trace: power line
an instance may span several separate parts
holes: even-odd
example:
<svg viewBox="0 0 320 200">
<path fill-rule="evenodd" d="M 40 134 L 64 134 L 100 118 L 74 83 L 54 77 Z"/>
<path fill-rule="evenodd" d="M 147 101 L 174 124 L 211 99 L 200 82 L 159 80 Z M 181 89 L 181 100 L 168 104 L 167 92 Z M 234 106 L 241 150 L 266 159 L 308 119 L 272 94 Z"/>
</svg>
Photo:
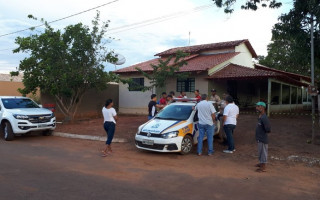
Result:
<svg viewBox="0 0 320 200">
<path fill-rule="evenodd" d="M 198 12 L 209 8 L 214 6 L 214 4 L 209 4 L 205 5 L 201 5 L 203 6 L 196 7 L 190 10 L 181 11 L 179 12 L 173 13 L 166 15 L 150 19 L 135 23 L 122 26 L 109 29 L 108 31 L 112 31 L 124 29 L 125 30 L 114 32 L 116 33 L 124 31 L 129 30 L 136 28 L 138 28 L 149 25 L 165 21 L 175 18 L 185 15 L 195 12 Z M 130 27 L 134 27 L 135 28 L 130 28 Z"/>
<path fill-rule="evenodd" d="M 69 18 L 82 14 L 95 9 L 111 4 L 116 2 L 120 0 L 115 0 L 110 2 L 109 2 L 101 5 L 84 11 L 74 14 L 55 20 L 48 22 L 47 24 L 49 24 L 63 20 Z M 46 24 L 44 23 L 36 26 L 35 26 L 13 32 L 1 35 L 0 36 L 1 37 L 9 35 L 14 34 L 28 30 L 29 30 L 33 28 L 41 27 L 42 26 Z"/>
<path fill-rule="evenodd" d="M 214 6 L 214 4 L 206 4 L 208 5 L 204 5 L 196 7 L 190 10 L 182 11 L 154 18 L 138 22 L 131 24 L 121 26 L 109 29 L 108 31 L 110 31 L 113 33 L 112 34 L 126 31 L 154 24 L 169 20 L 185 15 L 192 13 L 201 11 L 209 8 Z M 0 49 L 0 51 L 4 51 L 16 49 L 14 48 L 9 48 L 7 49 Z M 114 32 L 111 31 L 116 31 Z"/>
</svg>

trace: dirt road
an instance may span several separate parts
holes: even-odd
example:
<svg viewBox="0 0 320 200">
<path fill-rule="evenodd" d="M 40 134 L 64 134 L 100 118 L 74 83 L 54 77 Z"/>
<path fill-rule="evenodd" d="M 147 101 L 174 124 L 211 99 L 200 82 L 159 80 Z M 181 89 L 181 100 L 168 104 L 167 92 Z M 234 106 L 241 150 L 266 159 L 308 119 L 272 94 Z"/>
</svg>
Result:
<svg viewBox="0 0 320 200">
<path fill-rule="evenodd" d="M 104 143 L 100 142 L 52 137 L 29 136 L 17 138 L 14 142 L 0 141 L 0 165 L 2 169 L 0 173 L 0 199 L 162 199 L 320 199 L 320 145 L 308 145 L 307 141 L 310 136 L 309 119 L 304 117 L 271 118 L 272 134 L 270 138 L 269 164 L 267 173 L 256 173 L 254 165 L 257 163 L 256 146 L 254 139 L 254 129 L 257 117 L 248 115 L 240 118 L 235 134 L 235 142 L 237 151 L 233 154 L 223 154 L 222 150 L 226 148 L 215 140 L 214 144 L 215 152 L 214 156 L 196 156 L 195 152 L 187 155 L 155 153 L 139 150 L 134 146 L 134 135 L 138 125 L 145 121 L 145 117 L 133 116 L 120 116 L 119 122 L 117 126 L 116 136 L 129 139 L 128 143 L 113 143 L 114 154 L 103 159 L 99 155 L 99 149 L 103 147 Z M 104 135 L 101 119 L 83 121 L 70 125 L 59 125 L 57 131 L 85 134 Z"/>
<path fill-rule="evenodd" d="M 192 154 L 183 156 L 176 154 L 162 154 L 136 150 L 132 144 L 117 143 L 113 144 L 114 154 L 105 158 L 99 157 L 98 150 L 103 143 L 92 141 L 69 139 L 54 137 L 29 136 L 17 138 L 14 142 L 0 141 L 0 164 L 2 168 L 0 174 L 0 199 L 144 199 L 286 199 L 320 199 L 320 168 L 316 166 L 309 167 L 304 164 L 284 161 L 271 161 L 269 172 L 261 174 L 254 172 L 253 166 L 256 162 L 254 155 L 245 155 L 239 148 L 239 156 L 220 153 L 221 148 L 216 144 L 216 154 L 211 157 L 205 156 L 199 157 Z"/>
</svg>

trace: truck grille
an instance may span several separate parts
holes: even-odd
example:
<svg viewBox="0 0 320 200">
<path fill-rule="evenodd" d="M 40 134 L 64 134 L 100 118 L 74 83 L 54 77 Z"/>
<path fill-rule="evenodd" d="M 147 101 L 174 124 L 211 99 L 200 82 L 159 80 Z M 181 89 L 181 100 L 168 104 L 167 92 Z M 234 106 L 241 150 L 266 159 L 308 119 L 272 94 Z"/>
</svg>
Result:
<svg viewBox="0 0 320 200">
<path fill-rule="evenodd" d="M 51 115 L 31 115 L 30 114 L 29 119 L 30 122 L 35 124 L 40 123 L 45 123 L 50 122 L 51 118 Z"/>
</svg>

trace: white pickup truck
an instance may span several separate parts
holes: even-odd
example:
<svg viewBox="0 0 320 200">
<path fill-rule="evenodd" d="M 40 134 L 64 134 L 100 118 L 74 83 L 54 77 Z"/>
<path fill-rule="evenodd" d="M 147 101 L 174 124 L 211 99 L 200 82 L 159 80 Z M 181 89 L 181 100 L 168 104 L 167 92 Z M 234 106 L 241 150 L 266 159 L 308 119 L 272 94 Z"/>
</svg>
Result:
<svg viewBox="0 0 320 200">
<path fill-rule="evenodd" d="M 14 139 L 14 135 L 20 135 L 35 131 L 41 131 L 45 135 L 51 135 L 56 126 L 56 119 L 53 112 L 40 106 L 32 100 L 26 97 L 4 96 L 0 96 L 0 129 L 3 134 L 5 140 L 9 141 Z"/>
</svg>

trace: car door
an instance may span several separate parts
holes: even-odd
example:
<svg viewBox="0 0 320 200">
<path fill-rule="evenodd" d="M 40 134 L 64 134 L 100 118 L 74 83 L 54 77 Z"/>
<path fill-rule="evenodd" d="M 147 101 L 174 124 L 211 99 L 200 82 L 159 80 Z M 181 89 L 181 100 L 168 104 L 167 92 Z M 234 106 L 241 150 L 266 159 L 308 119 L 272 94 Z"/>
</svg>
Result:
<svg viewBox="0 0 320 200">
<path fill-rule="evenodd" d="M 196 144 L 198 143 L 198 138 L 199 134 L 198 123 L 199 119 L 198 118 L 198 111 L 194 110 L 192 113 L 193 117 L 193 134 L 192 132 L 193 136 L 193 143 Z"/>
</svg>

